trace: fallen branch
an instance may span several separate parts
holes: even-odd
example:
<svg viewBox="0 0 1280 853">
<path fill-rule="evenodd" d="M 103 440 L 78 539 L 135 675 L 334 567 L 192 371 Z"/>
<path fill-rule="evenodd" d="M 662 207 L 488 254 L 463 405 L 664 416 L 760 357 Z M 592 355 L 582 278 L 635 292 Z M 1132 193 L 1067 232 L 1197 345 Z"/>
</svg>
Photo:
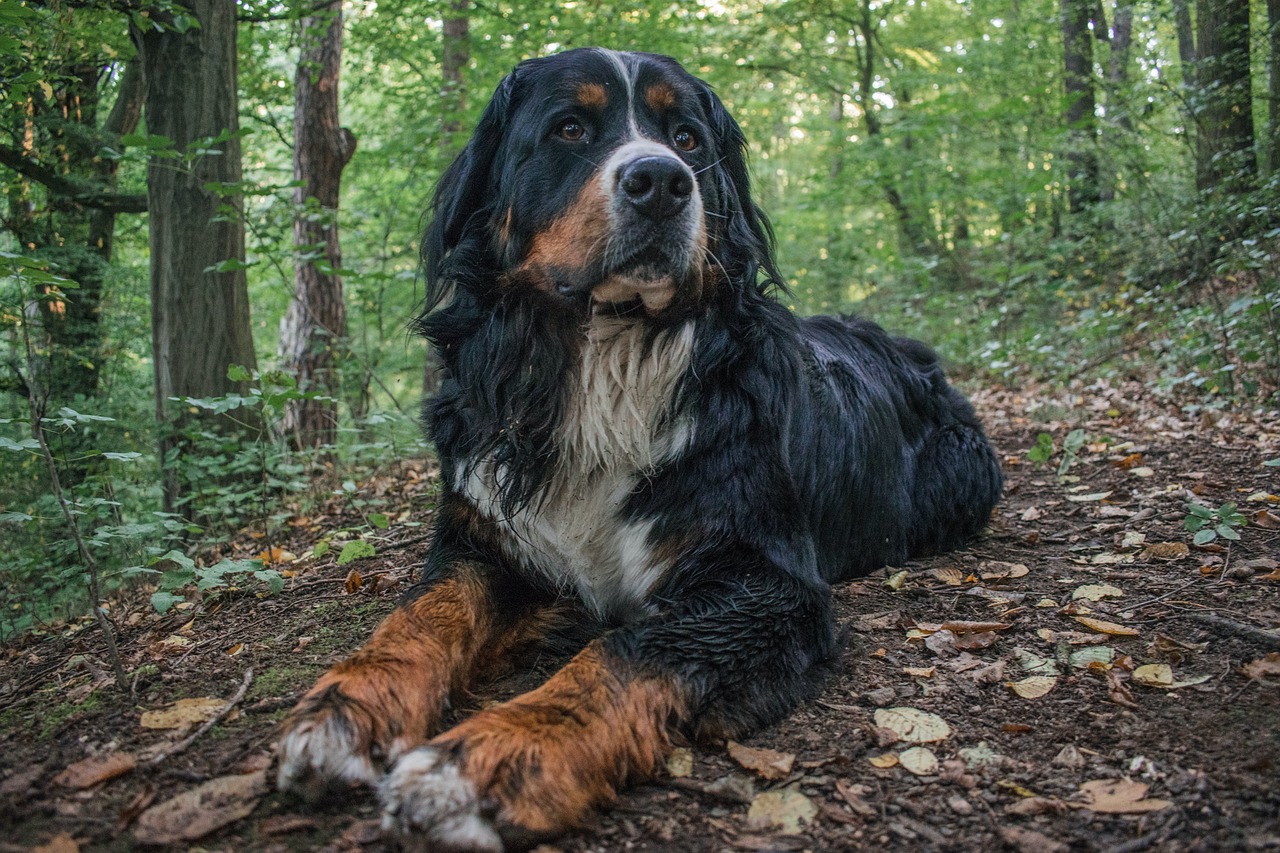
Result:
<svg viewBox="0 0 1280 853">
<path fill-rule="evenodd" d="M 227 716 L 243 699 L 253 678 L 253 669 L 249 668 L 245 673 L 241 686 L 233 697 L 211 718 L 204 723 L 189 736 L 169 749 L 162 751 L 145 762 L 145 766 L 154 767 L 171 757 L 184 751 L 188 748 L 200 737 Z"/>
<path fill-rule="evenodd" d="M 1255 642 L 1269 649 L 1280 649 L 1280 633 L 1264 629 L 1214 614 L 1191 613 L 1183 615 L 1186 619 L 1206 625 L 1222 633 L 1235 636 Z"/>
</svg>

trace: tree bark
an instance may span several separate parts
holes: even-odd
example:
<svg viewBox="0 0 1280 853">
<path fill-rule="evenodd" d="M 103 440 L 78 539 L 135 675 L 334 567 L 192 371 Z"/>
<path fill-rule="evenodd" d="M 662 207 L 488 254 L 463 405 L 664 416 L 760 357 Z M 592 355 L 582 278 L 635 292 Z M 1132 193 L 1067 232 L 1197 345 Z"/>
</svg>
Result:
<svg viewBox="0 0 1280 853">
<path fill-rule="evenodd" d="M 1064 117 L 1067 130 L 1067 195 L 1069 211 L 1074 213 L 1088 209 L 1099 201 L 1098 170 L 1095 109 L 1096 105 L 1093 77 L 1092 33 L 1089 28 L 1093 7 L 1089 0 L 1061 0 L 1061 18 L 1064 52 L 1064 85 L 1067 103 Z"/>
<path fill-rule="evenodd" d="M 245 247 L 241 197 L 236 189 L 242 178 L 238 123 L 236 6 L 234 0 L 183 0 L 200 25 L 182 33 L 169 27 L 144 33 L 139 39 L 147 83 L 145 110 L 148 132 L 171 139 L 185 160 L 153 159 L 148 168 L 148 193 L 153 353 L 156 416 L 161 426 L 162 461 L 182 445 L 176 430 L 193 416 L 170 403 L 173 396 L 212 397 L 247 391 L 247 382 L 230 380 L 227 369 L 234 364 L 256 369 L 246 279 L 243 263 Z M 165 473 L 164 506 L 172 512 L 190 486 L 171 465 Z M 225 433 L 235 427 L 229 419 L 211 420 L 205 426 Z M 235 414 L 243 427 L 256 428 L 241 409 Z M 217 155 L 199 154 L 215 136 Z M 214 192 L 210 185 L 227 187 L 226 193 Z"/>
<path fill-rule="evenodd" d="M 449 0 L 447 6 L 449 14 L 443 20 L 441 59 L 442 84 L 440 101 L 442 112 L 440 143 L 441 163 L 446 164 L 456 156 L 460 147 L 458 136 L 462 128 L 461 117 L 465 111 L 467 90 L 464 73 L 470 58 L 469 12 L 472 0 Z M 424 361 L 423 378 L 424 395 L 429 396 L 437 392 L 440 381 L 440 370 L 433 353 L 429 348 Z"/>
<path fill-rule="evenodd" d="M 1196 91 L 1192 102 L 1197 120 L 1196 176 L 1198 189 L 1243 193 L 1255 185 L 1257 168 L 1252 111 L 1250 64 L 1250 23 L 1249 4 L 1240 0 L 1200 0 L 1196 18 Z"/>
<path fill-rule="evenodd" d="M 1268 44 L 1269 48 L 1268 133 L 1264 149 L 1268 175 L 1280 169 L 1280 0 L 1267 0 Z"/>
<path fill-rule="evenodd" d="M 357 147 L 353 133 L 339 125 L 339 80 L 343 31 L 341 0 L 337 0 L 302 20 L 302 49 L 296 72 L 293 163 L 295 181 L 301 182 L 295 191 L 294 244 L 298 255 L 295 265 L 295 294 L 281 323 L 280 354 L 283 369 L 296 375 L 302 390 L 324 394 L 331 400 L 307 399 L 291 401 L 285 410 L 284 427 L 295 446 L 317 448 L 335 444 L 340 386 L 337 364 L 347 335 L 342 279 L 336 271 L 342 267 L 337 214 L 339 204 L 341 173 Z M 312 258 L 315 246 L 323 246 L 324 270 Z"/>
</svg>

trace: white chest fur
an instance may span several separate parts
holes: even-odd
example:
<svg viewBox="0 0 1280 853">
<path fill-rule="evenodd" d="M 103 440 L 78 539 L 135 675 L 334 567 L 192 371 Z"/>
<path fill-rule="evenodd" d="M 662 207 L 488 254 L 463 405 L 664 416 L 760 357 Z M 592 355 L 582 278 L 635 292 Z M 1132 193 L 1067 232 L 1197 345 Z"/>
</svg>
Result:
<svg viewBox="0 0 1280 853">
<path fill-rule="evenodd" d="M 643 323 L 594 317 L 587 329 L 576 379 L 566 388 L 565 414 L 558 438 L 560 458 L 550 480 L 529 506 L 507 516 L 496 502 L 495 478 L 499 475 L 490 461 L 481 462 L 457 488 L 476 502 L 481 514 L 502 528 L 509 556 L 538 571 L 567 592 L 575 591 L 599 616 L 625 618 L 643 613 L 647 595 L 668 566 L 654 555 L 650 540 L 652 521 L 628 521 L 621 516 L 628 498 L 641 481 L 684 446 L 692 425 L 671 416 L 676 386 L 688 367 L 693 341 L 693 323 L 669 330 L 647 343 Z"/>
</svg>

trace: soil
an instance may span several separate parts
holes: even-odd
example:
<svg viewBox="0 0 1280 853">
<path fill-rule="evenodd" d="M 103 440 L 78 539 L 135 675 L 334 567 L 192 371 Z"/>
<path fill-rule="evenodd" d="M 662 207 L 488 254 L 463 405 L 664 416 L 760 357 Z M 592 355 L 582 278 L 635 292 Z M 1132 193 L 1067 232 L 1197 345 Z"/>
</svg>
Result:
<svg viewBox="0 0 1280 853">
<path fill-rule="evenodd" d="M 613 807 L 540 851 L 894 850 L 1140 851 L 1280 850 L 1280 497 L 1280 469 L 1262 464 L 1280 456 L 1280 416 L 1180 407 L 1134 385 L 1094 385 L 1067 393 L 981 392 L 974 398 L 1006 467 L 1007 492 L 987 534 L 963 551 L 889 570 L 834 589 L 845 649 L 818 694 L 782 722 L 747 739 L 745 747 L 773 750 L 762 773 L 744 767 L 725 744 L 699 744 L 677 754 L 663 779 L 625 792 Z M 223 591 L 161 616 L 149 611 L 145 590 L 112 601 L 126 667 L 136 679 L 132 699 L 113 689 L 100 633 L 88 622 L 59 626 L 0 650 L 0 850 L 121 850 L 139 847 L 140 826 L 166 820 L 155 807 L 208 782 L 270 769 L 277 723 L 317 675 L 364 641 L 422 559 L 433 483 L 425 461 L 409 461 L 361 487 L 378 493 L 392 524 L 372 538 L 378 555 L 339 567 L 335 553 L 281 564 L 294 574 L 278 596 Z M 382 850 L 374 796 L 358 792 L 339 806 L 315 810 L 255 783 L 232 804 L 209 798 L 197 811 L 226 825 L 198 830 L 192 817 L 174 831 L 205 835 L 170 846 L 229 851 Z M 216 709 L 234 698 L 253 670 L 234 711 L 184 745 L 192 730 L 143 728 L 142 715 L 184 698 L 211 698 Z M 1197 548 L 1184 524 L 1189 500 L 1214 508 L 1235 501 L 1248 521 L 1237 534 Z M 305 556 L 323 533 L 358 521 L 337 505 L 292 521 L 288 551 Z M 897 707 L 927 712 L 947 723 L 941 739 L 918 744 L 902 740 Z M 544 659 L 529 672 L 475 694 L 473 708 L 531 686 L 557 665 Z M 137 765 L 105 782 L 59 774 L 91 757 Z M 1047 466 L 1026 457 L 1042 432 L 1060 449 Z M 1074 428 L 1085 438 L 1060 478 L 1061 447 Z M 262 543 L 247 536 L 233 547 L 244 557 L 262 550 Z"/>
</svg>

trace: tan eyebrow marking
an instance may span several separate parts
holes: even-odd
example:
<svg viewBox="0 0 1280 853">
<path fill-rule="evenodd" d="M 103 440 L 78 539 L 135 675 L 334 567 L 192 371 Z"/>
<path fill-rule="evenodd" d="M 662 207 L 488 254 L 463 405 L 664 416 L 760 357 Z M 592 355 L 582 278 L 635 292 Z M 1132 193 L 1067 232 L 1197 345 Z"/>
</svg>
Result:
<svg viewBox="0 0 1280 853">
<path fill-rule="evenodd" d="M 644 102 L 655 112 L 662 112 L 674 106 L 676 101 L 676 92 L 668 83 L 657 83 L 648 87 L 644 94 Z"/>
<path fill-rule="evenodd" d="M 606 88 L 598 83 L 585 83 L 578 86 L 576 92 L 576 103 L 583 108 L 601 110 L 606 106 L 608 98 Z"/>
</svg>

